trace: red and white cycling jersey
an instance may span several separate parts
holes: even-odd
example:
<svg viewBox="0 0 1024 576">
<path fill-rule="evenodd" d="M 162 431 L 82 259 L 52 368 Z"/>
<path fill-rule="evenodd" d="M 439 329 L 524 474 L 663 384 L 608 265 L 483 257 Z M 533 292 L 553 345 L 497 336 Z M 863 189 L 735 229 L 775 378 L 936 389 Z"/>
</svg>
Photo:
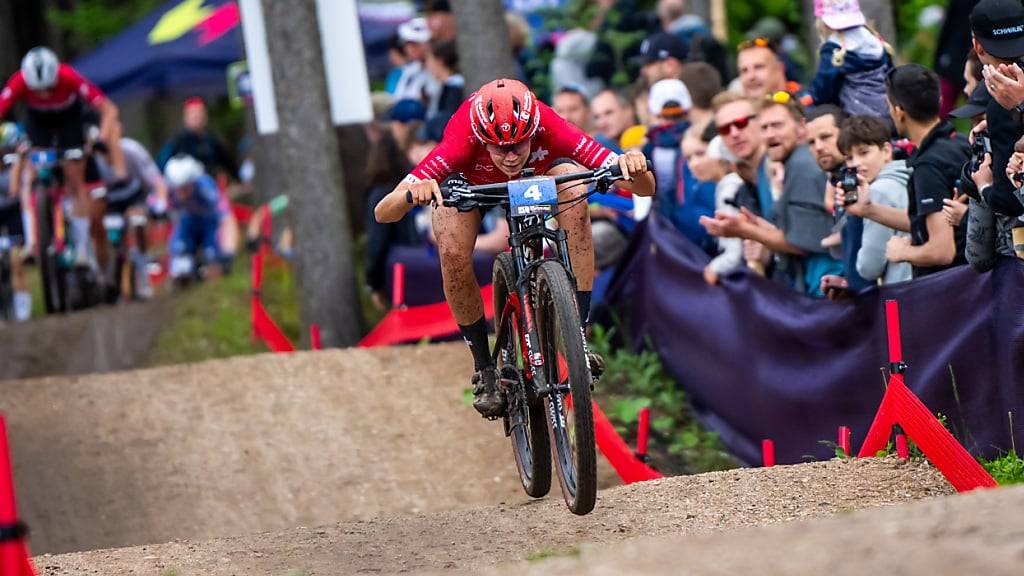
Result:
<svg viewBox="0 0 1024 576">
<path fill-rule="evenodd" d="M 459 108 L 448 123 L 441 142 L 411 171 L 411 176 L 417 179 L 434 179 L 440 183 L 453 174 L 463 172 L 470 183 L 475 185 L 505 182 L 511 179 L 494 164 L 485 146 L 476 137 L 471 129 L 469 112 L 472 95 Z M 545 174 L 554 160 L 561 158 L 568 158 L 589 169 L 594 169 L 613 163 L 618 156 L 561 117 L 551 107 L 539 102 L 540 123 L 531 145 L 530 158 L 525 167 L 534 169 L 537 175 Z"/>
<path fill-rule="evenodd" d="M 95 107 L 105 99 L 105 95 L 70 66 L 62 63 L 58 69 L 57 84 L 52 88 L 43 92 L 36 92 L 29 89 L 20 70 L 13 74 L 0 94 L 0 117 L 5 116 L 16 102 L 23 99 L 31 109 L 44 112 L 56 112 L 68 109 L 78 98 Z"/>
</svg>

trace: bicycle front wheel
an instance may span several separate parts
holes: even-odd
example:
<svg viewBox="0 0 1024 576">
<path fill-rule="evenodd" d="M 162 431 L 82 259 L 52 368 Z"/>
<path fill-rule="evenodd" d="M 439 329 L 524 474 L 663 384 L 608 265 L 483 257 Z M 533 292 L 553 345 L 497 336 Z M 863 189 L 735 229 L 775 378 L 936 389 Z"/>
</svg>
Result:
<svg viewBox="0 0 1024 576">
<path fill-rule="evenodd" d="M 44 303 L 47 314 L 52 314 L 66 311 L 66 288 L 57 251 L 55 245 L 54 210 L 60 209 L 52 200 L 46 190 L 42 188 L 36 188 L 36 240 Z"/>
<path fill-rule="evenodd" d="M 520 335 L 514 322 L 510 320 L 502 326 L 497 324 L 496 329 L 505 331 L 504 344 L 498 355 L 498 366 L 509 401 L 508 419 L 514 455 L 522 486 L 527 494 L 536 498 L 543 497 L 549 492 L 551 483 L 551 460 L 543 401 L 531 393 L 534 383 L 526 381 L 523 375 L 526 365 L 520 343 Z M 502 253 L 497 256 L 493 268 L 494 310 L 498 322 L 509 296 L 515 290 L 516 278 L 515 265 L 510 253 Z"/>
<path fill-rule="evenodd" d="M 597 488 L 596 475 L 596 456 L 591 398 L 591 375 L 587 362 L 575 290 L 564 267 L 557 262 L 549 261 L 538 267 L 535 279 L 536 318 L 544 361 L 545 380 L 553 391 L 545 398 L 552 452 L 564 498 L 570 510 L 577 515 L 587 514 L 594 508 Z"/>
</svg>

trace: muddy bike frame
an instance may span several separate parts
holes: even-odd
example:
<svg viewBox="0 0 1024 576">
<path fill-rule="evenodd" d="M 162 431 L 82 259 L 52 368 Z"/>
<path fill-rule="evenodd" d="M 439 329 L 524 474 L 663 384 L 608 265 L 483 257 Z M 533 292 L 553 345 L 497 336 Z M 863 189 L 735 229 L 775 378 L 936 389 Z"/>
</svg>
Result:
<svg viewBox="0 0 1024 576">
<path fill-rule="evenodd" d="M 445 207 L 456 207 L 461 212 L 500 206 L 505 209 L 510 231 L 509 242 L 515 264 L 516 280 L 514 291 L 510 292 L 495 324 L 497 341 L 492 351 L 496 362 L 506 343 L 506 329 L 511 322 L 513 330 L 521 339 L 520 348 L 523 352 L 525 377 L 535 385 L 531 388 L 538 398 L 556 392 L 569 392 L 569 386 L 544 382 L 543 370 L 548 360 L 534 346 L 540 344 L 539 329 L 534 320 L 529 284 L 537 268 L 547 261 L 557 261 L 566 271 L 572 284 L 576 287 L 576 279 L 569 256 L 567 234 L 563 229 L 548 230 L 544 222 L 556 215 L 560 206 L 571 207 L 594 194 L 607 192 L 613 182 L 622 178 L 617 164 L 609 167 L 540 178 L 551 181 L 555 185 L 572 182 L 582 185 L 596 184 L 593 189 L 568 200 L 551 204 L 551 212 L 517 215 L 512 213 L 509 185 L 534 178 L 532 169 L 525 170 L 520 178 L 509 182 L 471 186 L 449 185 L 441 187 Z M 556 258 L 544 257 L 545 242 L 555 247 Z"/>
</svg>

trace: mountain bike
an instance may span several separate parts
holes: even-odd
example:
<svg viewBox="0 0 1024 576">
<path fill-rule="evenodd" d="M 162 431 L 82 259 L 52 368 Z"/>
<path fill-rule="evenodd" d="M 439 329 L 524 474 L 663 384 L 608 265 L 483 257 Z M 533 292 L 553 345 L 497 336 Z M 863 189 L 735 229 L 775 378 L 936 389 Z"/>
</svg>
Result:
<svg viewBox="0 0 1024 576">
<path fill-rule="evenodd" d="M 29 155 L 36 172 L 32 188 L 35 201 L 38 253 L 45 309 L 48 314 L 90 307 L 100 302 L 97 283 L 92 270 L 76 268 L 73 264 L 72 248 L 67 240 L 68 234 L 65 200 L 59 165 L 61 154 L 52 149 L 35 149 Z M 74 160 L 83 158 L 82 150 L 71 149 L 63 152 L 63 158 Z"/>
<path fill-rule="evenodd" d="M 622 178 L 618 165 L 605 168 L 555 176 L 534 176 L 532 170 L 525 170 L 522 178 L 504 183 L 477 185 L 447 184 L 441 187 L 444 205 L 466 213 L 481 208 L 503 206 L 509 224 L 511 252 L 499 254 L 493 266 L 493 289 L 496 336 L 493 352 L 508 406 L 503 422 L 506 437 L 511 438 L 515 460 L 523 488 L 532 498 L 547 495 L 551 485 L 551 463 L 554 459 L 562 494 L 570 511 L 581 516 L 593 510 L 596 500 L 596 455 L 591 397 L 592 379 L 576 296 L 576 281 L 570 261 L 566 231 L 548 229 L 545 222 L 593 194 L 606 192 L 614 181 Z M 559 203 L 557 185 L 574 182 L 584 190 L 576 197 Z"/>
<path fill-rule="evenodd" d="M 105 279 L 107 303 L 113 304 L 123 297 L 134 300 L 142 298 L 149 284 L 145 279 L 147 264 L 145 259 L 147 216 L 143 211 L 132 208 L 145 201 L 145 190 L 139 180 L 133 180 L 125 185 L 114 189 L 100 188 L 92 193 L 94 199 L 103 199 L 106 203 L 106 211 L 102 219 L 102 224 L 108 239 L 111 255 L 108 262 L 102 264 Z"/>
</svg>

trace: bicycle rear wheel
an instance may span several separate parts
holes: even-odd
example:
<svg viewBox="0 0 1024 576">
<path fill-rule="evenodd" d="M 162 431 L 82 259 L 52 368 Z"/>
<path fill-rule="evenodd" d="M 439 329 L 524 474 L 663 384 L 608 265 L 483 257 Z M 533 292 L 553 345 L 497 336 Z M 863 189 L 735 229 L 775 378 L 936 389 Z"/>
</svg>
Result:
<svg viewBox="0 0 1024 576">
<path fill-rule="evenodd" d="M 534 383 L 526 380 L 523 375 L 525 363 L 520 344 L 520 336 L 515 323 L 511 321 L 505 323 L 504 345 L 498 356 L 498 366 L 508 397 L 509 405 L 508 416 L 514 456 L 523 488 L 528 495 L 539 498 L 550 492 L 551 478 L 551 462 L 548 433 L 546 427 L 543 401 L 531 392 L 534 387 Z M 515 265 L 511 253 L 502 253 L 496 258 L 493 270 L 493 293 L 496 322 L 500 321 L 500 316 L 510 294 L 514 293 L 516 281 Z"/>
<path fill-rule="evenodd" d="M 564 498 L 570 510 L 577 515 L 587 514 L 594 508 L 596 497 L 596 456 L 591 398 L 591 376 L 586 357 L 574 287 L 564 267 L 559 262 L 547 261 L 538 268 L 535 280 L 536 319 L 540 334 L 540 345 L 545 361 L 545 381 L 555 390 L 545 398 L 552 449 Z"/>
</svg>

